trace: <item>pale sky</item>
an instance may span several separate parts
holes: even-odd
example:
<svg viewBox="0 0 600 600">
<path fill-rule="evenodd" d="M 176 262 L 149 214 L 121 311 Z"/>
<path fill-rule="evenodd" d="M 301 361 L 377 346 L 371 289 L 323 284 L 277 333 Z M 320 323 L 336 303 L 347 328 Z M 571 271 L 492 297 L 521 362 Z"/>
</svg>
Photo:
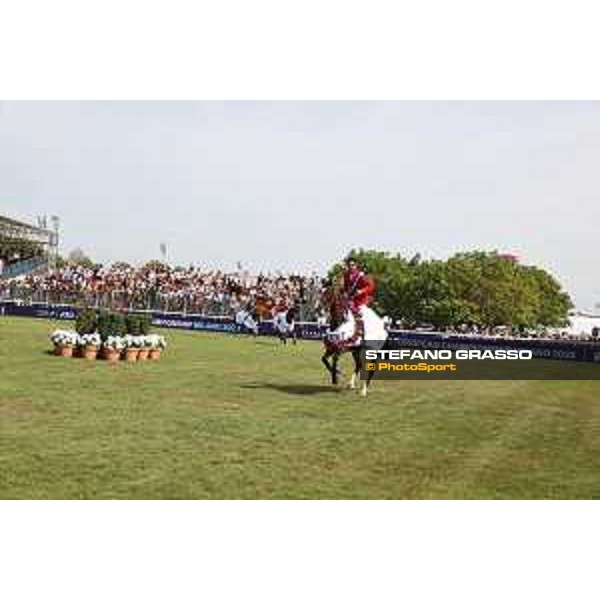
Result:
<svg viewBox="0 0 600 600">
<path fill-rule="evenodd" d="M 600 228 L 600 103 L 586 102 L 37 102 L 0 102 L 0 214 L 33 221 L 38 214 L 60 215 L 63 254 L 78 246 L 99 262 L 122 260 L 136 263 L 159 257 L 159 242 L 167 243 L 169 262 L 234 269 L 238 259 L 251 270 L 322 271 L 354 246 L 443 258 L 457 251 L 484 248 L 517 253 L 524 263 L 543 266 L 556 275 L 582 309 L 600 302 L 600 278 L 597 253 Z"/>
</svg>

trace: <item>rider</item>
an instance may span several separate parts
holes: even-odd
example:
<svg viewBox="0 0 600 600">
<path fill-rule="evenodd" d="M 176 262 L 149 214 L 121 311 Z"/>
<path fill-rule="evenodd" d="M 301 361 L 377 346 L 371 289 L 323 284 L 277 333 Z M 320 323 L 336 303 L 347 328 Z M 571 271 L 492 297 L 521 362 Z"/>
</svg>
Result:
<svg viewBox="0 0 600 600">
<path fill-rule="evenodd" d="M 349 308 L 355 316 L 360 315 L 360 310 L 362 306 L 367 306 L 372 302 L 375 290 L 375 285 L 373 279 L 362 270 L 354 258 L 348 257 L 345 262 L 344 277 L 344 291 L 349 303 Z"/>
</svg>

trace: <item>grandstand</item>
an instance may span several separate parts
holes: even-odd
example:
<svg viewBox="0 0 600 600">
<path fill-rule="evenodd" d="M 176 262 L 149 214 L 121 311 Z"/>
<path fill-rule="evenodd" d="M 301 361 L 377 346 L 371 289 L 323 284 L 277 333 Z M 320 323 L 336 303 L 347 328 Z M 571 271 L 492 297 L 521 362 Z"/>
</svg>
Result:
<svg viewBox="0 0 600 600">
<path fill-rule="evenodd" d="M 57 257 L 58 241 L 58 219 L 53 217 L 54 230 L 50 230 L 46 225 L 46 217 L 39 219 L 38 227 L 0 214 L 0 277 L 16 277 L 47 269 L 53 264 Z"/>
</svg>

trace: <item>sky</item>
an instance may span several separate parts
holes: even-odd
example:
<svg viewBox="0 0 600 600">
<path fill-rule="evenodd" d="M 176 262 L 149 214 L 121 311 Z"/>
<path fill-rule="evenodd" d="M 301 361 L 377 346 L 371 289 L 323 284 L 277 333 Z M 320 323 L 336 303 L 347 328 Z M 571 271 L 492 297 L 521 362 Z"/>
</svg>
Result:
<svg viewBox="0 0 600 600">
<path fill-rule="evenodd" d="M 34 222 L 38 214 L 61 217 L 61 253 L 80 247 L 97 262 L 127 261 L 137 263 L 160 257 L 160 243 L 166 243 L 168 262 L 234 270 L 238 261 L 251 271 L 323 271 L 354 247 L 377 249 L 442 259 L 460 250 L 487 249 L 518 254 L 523 262 L 544 267 L 557 277 L 581 309 L 600 303 L 600 273 L 597 252 L 600 229 L 600 102 L 331 102 L 131 102 L 30 101 L 0 103 L 0 214 Z"/>
</svg>

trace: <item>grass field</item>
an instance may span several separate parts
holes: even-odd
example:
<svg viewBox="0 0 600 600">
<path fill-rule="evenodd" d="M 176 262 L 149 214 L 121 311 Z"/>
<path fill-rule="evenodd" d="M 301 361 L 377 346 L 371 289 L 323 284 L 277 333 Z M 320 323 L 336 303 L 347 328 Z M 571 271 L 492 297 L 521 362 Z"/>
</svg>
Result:
<svg viewBox="0 0 600 600">
<path fill-rule="evenodd" d="M 273 340 L 165 330 L 170 346 L 160 362 L 116 365 L 50 356 L 48 336 L 55 322 L 0 317 L 0 498 L 600 498 L 600 381 L 375 382 L 367 400 L 349 391 L 331 389 L 319 361 L 320 345 L 312 341 L 282 348 Z"/>
</svg>

